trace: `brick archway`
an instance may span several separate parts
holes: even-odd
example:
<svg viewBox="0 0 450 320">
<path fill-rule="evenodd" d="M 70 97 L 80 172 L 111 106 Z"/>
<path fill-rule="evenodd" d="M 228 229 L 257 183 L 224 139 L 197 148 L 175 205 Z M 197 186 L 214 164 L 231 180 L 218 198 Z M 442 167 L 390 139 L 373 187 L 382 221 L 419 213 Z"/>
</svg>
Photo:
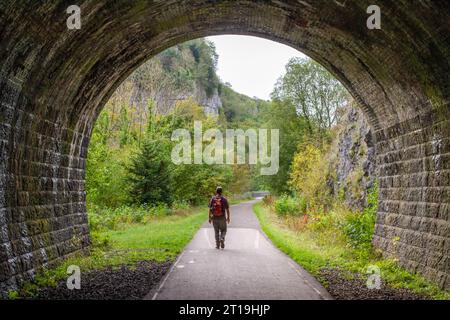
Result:
<svg viewBox="0 0 450 320">
<path fill-rule="evenodd" d="M 55 261 L 87 247 L 89 240 L 85 202 L 84 177 L 85 162 L 91 129 L 100 110 L 118 85 L 143 62 L 164 49 L 188 39 L 217 34 L 245 34 L 263 37 L 289 45 L 300 50 L 322 64 L 342 82 L 357 100 L 376 132 L 378 165 L 380 169 L 380 193 L 378 218 L 373 243 L 389 254 L 395 254 L 406 268 L 423 274 L 443 287 L 450 287 L 450 124 L 449 87 L 450 61 L 450 4 L 446 1 L 376 1 L 382 11 L 382 30 L 368 30 L 366 26 L 367 8 L 373 1 L 360 0 L 346 1 L 285 1 L 207 0 L 150 2 L 134 0 L 107 1 L 81 0 L 77 1 L 82 10 L 82 30 L 66 30 L 67 1 L 37 2 L 32 5 L 10 0 L 0 3 L 0 232 L 0 291 L 12 288 L 20 281 L 32 277 L 37 266 Z"/>
</svg>

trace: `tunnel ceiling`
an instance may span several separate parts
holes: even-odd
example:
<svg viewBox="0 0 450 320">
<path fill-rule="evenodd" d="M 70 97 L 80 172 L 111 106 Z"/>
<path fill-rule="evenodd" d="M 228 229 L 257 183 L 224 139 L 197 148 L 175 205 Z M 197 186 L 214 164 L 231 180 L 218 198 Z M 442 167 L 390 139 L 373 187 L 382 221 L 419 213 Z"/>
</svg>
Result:
<svg viewBox="0 0 450 320">
<path fill-rule="evenodd" d="M 2 1 L 0 8 L 2 19 L 0 56 L 4 62 L 1 72 L 10 76 L 14 75 L 21 84 L 24 95 L 31 103 L 28 108 L 41 108 L 46 118 L 82 131 L 91 127 L 92 120 L 121 81 L 147 59 L 166 48 L 189 39 L 218 34 L 245 34 L 263 37 L 289 45 L 303 52 L 321 63 L 339 79 L 359 102 L 371 124 L 377 128 L 386 127 L 405 120 L 417 114 L 448 103 L 448 91 L 435 88 L 448 89 L 449 59 L 449 6 L 446 1 L 377 1 L 382 13 L 382 30 L 369 30 L 366 25 L 367 8 L 373 1 L 181 1 L 78 1 L 82 14 L 82 30 L 68 30 L 66 26 L 66 1 L 37 2 L 32 5 L 16 1 Z"/>
</svg>

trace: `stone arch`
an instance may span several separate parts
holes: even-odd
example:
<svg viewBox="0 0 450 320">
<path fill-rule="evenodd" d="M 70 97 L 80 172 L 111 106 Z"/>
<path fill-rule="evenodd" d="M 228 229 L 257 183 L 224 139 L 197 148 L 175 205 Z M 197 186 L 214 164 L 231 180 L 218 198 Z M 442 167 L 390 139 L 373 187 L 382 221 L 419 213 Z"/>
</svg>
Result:
<svg viewBox="0 0 450 320">
<path fill-rule="evenodd" d="M 98 113 L 119 84 L 144 61 L 166 48 L 189 39 L 216 34 L 243 34 L 259 36 L 286 44 L 298 49 L 322 64 L 342 82 L 357 100 L 376 132 L 376 146 L 380 177 L 379 213 L 373 241 L 383 252 L 397 256 L 401 264 L 448 288 L 450 284 L 450 121 L 449 90 L 450 58 L 450 4 L 446 1 L 378 0 L 382 15 L 382 30 L 369 30 L 366 26 L 368 0 L 263 1 L 231 0 L 159 1 L 125 0 L 113 1 L 77 0 L 82 12 L 82 30 L 68 30 L 66 26 L 66 1 L 28 3 L 6 0 L 0 3 L 0 160 L 0 291 L 15 287 L 22 280 L 31 278 L 38 266 L 52 263 L 88 247 L 89 239 L 85 202 L 84 177 L 85 161 L 91 131 Z"/>
</svg>

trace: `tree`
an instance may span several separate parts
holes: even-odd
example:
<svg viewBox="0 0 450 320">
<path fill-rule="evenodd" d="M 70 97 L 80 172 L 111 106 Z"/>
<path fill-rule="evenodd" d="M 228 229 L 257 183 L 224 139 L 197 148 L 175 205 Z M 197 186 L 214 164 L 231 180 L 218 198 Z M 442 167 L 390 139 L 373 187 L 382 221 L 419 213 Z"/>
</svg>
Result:
<svg viewBox="0 0 450 320">
<path fill-rule="evenodd" d="M 237 127 L 242 128 L 243 122 L 256 118 L 257 114 L 257 109 L 259 101 L 238 93 L 236 92 L 230 87 L 224 84 L 221 88 L 220 98 L 222 103 L 221 111 L 224 115 L 228 124 L 229 125 Z"/>
<path fill-rule="evenodd" d="M 330 170 L 329 159 L 327 155 L 328 146 L 324 149 L 319 149 L 316 145 L 306 142 L 298 146 L 298 150 L 293 159 L 291 167 L 289 184 L 294 192 L 303 199 L 308 207 L 322 207 L 330 205 L 330 188 L 327 184 L 330 177 Z"/>
<path fill-rule="evenodd" d="M 152 140 L 144 142 L 140 151 L 132 160 L 129 168 L 128 168 L 130 175 L 128 179 L 131 185 L 130 196 L 132 202 L 142 204 L 153 204 L 164 203 L 170 205 L 172 202 L 171 185 L 172 181 L 169 168 L 170 163 L 165 156 L 167 152 L 162 144 Z"/>
<path fill-rule="evenodd" d="M 288 101 L 275 100 L 274 102 L 264 104 L 260 110 L 260 118 L 262 122 L 261 127 L 271 129 L 279 129 L 279 168 L 278 173 L 274 175 L 257 177 L 258 183 L 268 187 L 274 194 L 279 194 L 290 191 L 286 183 L 289 178 L 289 172 L 291 163 L 297 149 L 298 144 L 308 138 L 307 129 L 307 125 L 305 119 L 298 114 L 294 106 Z"/>
<path fill-rule="evenodd" d="M 131 137 L 131 133 L 130 129 L 131 125 L 131 122 L 128 115 L 128 109 L 126 106 L 122 106 L 121 110 L 120 111 L 119 120 L 120 140 L 120 147 L 122 147 L 128 144 L 129 144 Z"/>
<path fill-rule="evenodd" d="M 109 118 L 107 112 L 102 112 L 98 119 L 90 141 L 86 170 L 86 186 L 88 203 L 103 206 L 115 207 L 119 206 L 125 202 L 127 197 L 127 185 L 124 179 L 126 173 L 123 167 L 123 160 L 119 155 L 123 153 L 110 148 L 108 145 L 109 132 Z"/>
<path fill-rule="evenodd" d="M 288 101 L 294 105 L 297 111 L 307 121 L 309 133 L 313 134 L 315 128 L 319 130 L 319 135 L 322 136 L 336 123 L 336 112 L 338 108 L 343 106 L 346 102 L 348 94 L 344 87 L 326 70 L 322 66 L 310 59 L 296 57 L 291 59 L 286 66 L 286 74 L 278 80 L 272 98 Z"/>
</svg>

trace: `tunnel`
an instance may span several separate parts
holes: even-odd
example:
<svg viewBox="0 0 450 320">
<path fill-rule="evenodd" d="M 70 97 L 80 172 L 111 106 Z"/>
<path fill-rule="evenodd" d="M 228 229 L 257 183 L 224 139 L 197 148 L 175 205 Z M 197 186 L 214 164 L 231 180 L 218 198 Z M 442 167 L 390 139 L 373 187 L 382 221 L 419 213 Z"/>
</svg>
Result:
<svg viewBox="0 0 450 320">
<path fill-rule="evenodd" d="M 81 10 L 81 29 L 67 28 L 69 1 L 25 1 L 3 0 L 0 5 L 0 291 L 5 292 L 33 278 L 40 266 L 50 266 L 72 255 L 89 250 L 90 242 L 86 208 L 85 169 L 90 137 L 97 116 L 117 87 L 140 65 L 163 50 L 181 42 L 201 37 L 226 34 L 258 36 L 288 45 L 304 53 L 321 64 L 343 84 L 355 99 L 375 132 L 377 165 L 379 169 L 379 203 L 373 243 L 386 256 L 393 257 L 410 272 L 419 273 L 443 288 L 450 288 L 450 106 L 449 102 L 450 68 L 450 3 L 445 0 L 396 0 L 306 0 L 300 1 L 194 0 L 190 1 L 100 0 L 74 0 Z M 381 29 L 369 29 L 367 9 L 372 3 L 380 7 Z"/>
</svg>

